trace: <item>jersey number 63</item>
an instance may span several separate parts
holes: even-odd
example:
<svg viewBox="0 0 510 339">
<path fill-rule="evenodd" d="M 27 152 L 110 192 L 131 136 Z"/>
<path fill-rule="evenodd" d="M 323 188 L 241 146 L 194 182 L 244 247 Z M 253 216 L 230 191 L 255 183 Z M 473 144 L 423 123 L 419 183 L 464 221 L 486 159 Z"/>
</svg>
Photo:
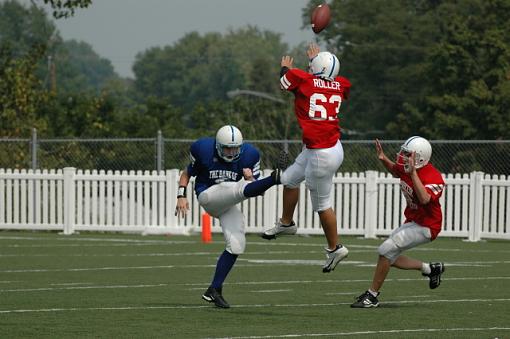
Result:
<svg viewBox="0 0 510 339">
<path fill-rule="evenodd" d="M 342 99 L 340 95 L 332 95 L 328 98 L 323 94 L 319 93 L 315 93 L 310 97 L 309 110 L 309 115 L 310 119 L 315 120 L 336 120 L 339 112 L 340 106 L 342 102 Z M 323 105 L 326 103 L 333 104 L 337 103 L 334 112 L 330 110 L 329 117 L 327 108 Z"/>
</svg>

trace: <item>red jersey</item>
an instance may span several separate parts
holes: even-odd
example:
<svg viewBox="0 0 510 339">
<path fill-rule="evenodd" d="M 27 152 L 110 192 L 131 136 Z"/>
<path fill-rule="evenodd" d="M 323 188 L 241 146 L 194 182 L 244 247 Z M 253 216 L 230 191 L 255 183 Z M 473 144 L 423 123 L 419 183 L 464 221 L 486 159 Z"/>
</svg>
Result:
<svg viewBox="0 0 510 339">
<path fill-rule="evenodd" d="M 340 129 L 338 115 L 340 106 L 343 100 L 347 100 L 348 98 L 351 85 L 348 79 L 338 76 L 332 81 L 325 80 L 297 68 L 288 70 L 286 74 L 281 77 L 280 82 L 283 89 L 294 92 L 295 98 L 295 111 L 302 133 L 302 139 L 307 148 L 329 148 L 335 145 L 340 137 Z"/>
<path fill-rule="evenodd" d="M 429 163 L 416 171 L 426 190 L 431 197 L 430 201 L 425 205 L 420 204 L 415 193 L 411 177 L 405 171 L 403 165 L 394 164 L 393 171 L 400 179 L 401 190 L 407 202 L 407 205 L 404 214 L 406 218 L 405 222 L 409 222 L 413 221 L 422 226 L 430 228 L 432 239 L 435 239 L 441 230 L 442 222 L 442 209 L 439 201 L 445 186 L 443 178 L 440 172 L 431 164 Z"/>
</svg>

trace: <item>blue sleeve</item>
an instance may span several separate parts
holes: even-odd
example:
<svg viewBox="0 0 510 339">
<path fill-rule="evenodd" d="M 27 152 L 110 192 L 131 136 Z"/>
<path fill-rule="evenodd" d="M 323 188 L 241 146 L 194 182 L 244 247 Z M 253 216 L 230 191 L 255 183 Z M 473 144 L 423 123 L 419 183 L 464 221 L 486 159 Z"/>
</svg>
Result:
<svg viewBox="0 0 510 339">
<path fill-rule="evenodd" d="M 187 167 L 187 171 L 190 176 L 194 176 L 198 175 L 199 171 L 199 162 L 196 160 L 199 159 L 199 151 L 200 147 L 198 142 L 194 142 L 190 147 L 190 152 L 189 154 L 190 158 L 190 162 L 188 166 Z"/>
<path fill-rule="evenodd" d="M 253 178 L 258 179 L 260 176 L 260 154 L 258 150 L 254 147 L 249 144 L 248 143 L 246 149 L 244 152 L 245 157 L 246 161 L 245 166 L 251 169 L 253 174 Z"/>
<path fill-rule="evenodd" d="M 258 151 L 257 150 L 255 158 L 255 162 L 251 167 L 254 178 L 257 179 L 260 177 L 260 155 Z"/>
</svg>

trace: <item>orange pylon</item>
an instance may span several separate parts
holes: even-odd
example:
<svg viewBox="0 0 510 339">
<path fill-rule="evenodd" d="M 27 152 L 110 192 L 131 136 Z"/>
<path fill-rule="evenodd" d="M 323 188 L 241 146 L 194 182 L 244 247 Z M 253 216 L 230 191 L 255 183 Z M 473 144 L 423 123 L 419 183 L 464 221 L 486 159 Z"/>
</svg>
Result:
<svg viewBox="0 0 510 339">
<path fill-rule="evenodd" d="M 202 215 L 202 242 L 204 243 L 208 243 L 212 242 L 211 225 L 211 217 L 208 213 L 204 212 Z"/>
</svg>

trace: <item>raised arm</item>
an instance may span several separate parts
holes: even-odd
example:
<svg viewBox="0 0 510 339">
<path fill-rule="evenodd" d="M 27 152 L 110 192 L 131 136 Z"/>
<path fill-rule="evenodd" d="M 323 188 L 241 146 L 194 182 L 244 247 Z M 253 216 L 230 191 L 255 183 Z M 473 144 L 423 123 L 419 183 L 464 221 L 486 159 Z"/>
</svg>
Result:
<svg viewBox="0 0 510 339">
<path fill-rule="evenodd" d="M 375 138 L 375 143 L 377 156 L 378 158 L 387 170 L 395 176 L 394 169 L 393 170 L 395 163 L 388 158 L 385 154 L 383 150 L 382 146 L 379 140 Z"/>
</svg>

